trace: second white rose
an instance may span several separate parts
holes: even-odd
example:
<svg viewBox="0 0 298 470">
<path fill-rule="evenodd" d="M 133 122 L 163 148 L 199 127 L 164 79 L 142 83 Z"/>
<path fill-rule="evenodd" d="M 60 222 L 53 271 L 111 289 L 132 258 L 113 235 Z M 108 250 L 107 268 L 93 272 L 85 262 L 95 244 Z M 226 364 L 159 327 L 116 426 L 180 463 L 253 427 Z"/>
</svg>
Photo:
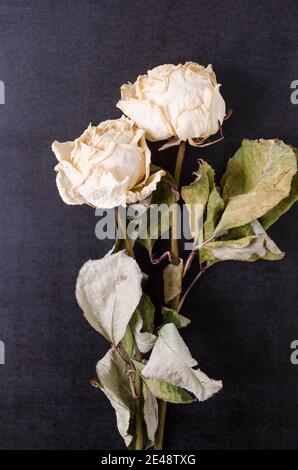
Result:
<svg viewBox="0 0 298 470">
<path fill-rule="evenodd" d="M 145 199 L 155 190 L 157 184 L 165 172 L 160 170 L 150 176 L 151 153 L 146 143 L 144 131 L 136 127 L 132 121 L 123 116 L 119 119 L 105 121 L 97 126 L 89 126 L 81 136 L 74 141 L 61 143 L 57 141 L 53 143 L 52 148 L 59 162 L 55 168 L 57 175 L 57 186 L 61 197 L 65 203 L 74 205 L 87 204 L 97 208 L 114 208 L 127 203 L 134 203 Z"/>
</svg>

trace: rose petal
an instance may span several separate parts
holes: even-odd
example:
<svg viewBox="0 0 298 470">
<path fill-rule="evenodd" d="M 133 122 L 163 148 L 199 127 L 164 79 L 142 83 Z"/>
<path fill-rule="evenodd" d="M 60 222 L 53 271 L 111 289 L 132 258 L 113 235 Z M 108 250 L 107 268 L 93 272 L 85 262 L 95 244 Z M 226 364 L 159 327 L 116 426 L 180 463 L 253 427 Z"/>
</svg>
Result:
<svg viewBox="0 0 298 470">
<path fill-rule="evenodd" d="M 165 117 L 162 112 L 158 107 L 152 105 L 147 101 L 139 101 L 136 99 L 131 99 L 127 100 L 122 100 L 118 101 L 117 106 L 119 109 L 131 119 L 141 128 L 145 130 L 147 138 L 152 141 L 164 140 L 172 136 L 172 132 L 170 126 L 167 122 Z"/>
<path fill-rule="evenodd" d="M 117 180 L 110 172 L 102 170 L 101 168 L 95 168 L 84 184 L 77 188 L 77 192 L 83 197 L 88 204 L 94 207 L 107 209 L 117 207 L 125 203 L 129 179 L 128 177 L 121 181 Z"/>
<path fill-rule="evenodd" d="M 153 174 L 149 176 L 149 177 L 143 187 L 138 190 L 132 191 L 128 191 L 126 198 L 127 203 L 131 204 L 132 203 L 146 199 L 156 188 L 158 183 L 161 179 L 166 173 L 162 170 L 160 170 Z"/>
</svg>

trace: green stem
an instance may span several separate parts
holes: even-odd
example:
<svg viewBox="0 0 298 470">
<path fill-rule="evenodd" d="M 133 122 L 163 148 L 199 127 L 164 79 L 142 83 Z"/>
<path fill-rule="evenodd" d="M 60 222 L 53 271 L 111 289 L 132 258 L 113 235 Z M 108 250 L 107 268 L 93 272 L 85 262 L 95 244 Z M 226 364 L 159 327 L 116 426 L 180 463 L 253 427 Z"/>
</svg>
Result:
<svg viewBox="0 0 298 470">
<path fill-rule="evenodd" d="M 172 227 L 171 246 L 172 260 L 173 264 L 179 264 L 179 248 L 178 243 L 177 232 L 178 216 L 177 211 L 173 211 L 172 216 Z M 177 190 L 179 191 L 180 183 L 181 172 L 185 154 L 185 142 L 181 142 L 178 150 L 175 169 L 174 178 Z"/>
<path fill-rule="evenodd" d="M 136 450 L 142 450 L 143 448 L 143 421 L 142 398 L 142 380 L 141 376 L 137 371 L 136 376 L 135 383 L 136 393 L 138 397 L 137 399 L 136 406 L 136 441 L 135 446 Z M 136 345 L 135 344 L 136 352 L 136 360 L 140 362 L 142 361 L 142 356 L 138 349 Z"/>
<path fill-rule="evenodd" d="M 115 214 L 116 220 L 118 227 L 119 232 L 120 230 L 120 234 L 122 237 L 123 235 L 125 248 L 128 255 L 129 256 L 135 258 L 134 253 L 133 246 L 129 237 L 127 233 L 126 226 L 121 217 L 121 215 L 118 208 L 115 209 Z M 117 244 L 119 240 L 119 238 L 116 243 L 117 246 Z M 121 238 L 120 241 L 122 241 Z"/>
<path fill-rule="evenodd" d="M 133 246 L 132 245 L 131 240 L 126 234 L 125 243 L 125 248 L 128 255 L 129 256 L 134 258 L 135 257 L 134 254 Z"/>
<path fill-rule="evenodd" d="M 163 448 L 164 433 L 165 427 L 166 414 L 167 406 L 167 402 L 165 401 L 159 400 L 159 410 L 158 408 L 159 414 L 159 422 L 155 440 L 154 450 L 162 450 Z"/>
<path fill-rule="evenodd" d="M 136 371 L 135 378 L 135 387 L 136 397 L 132 397 L 136 399 L 136 433 L 135 450 L 143 450 L 143 424 L 142 389 L 142 379 L 140 374 Z M 116 217 L 118 225 L 121 231 L 125 236 L 124 242 L 126 251 L 129 257 L 135 257 L 132 243 L 127 233 L 126 227 L 121 219 L 118 208 L 116 212 Z M 139 362 L 142 362 L 142 355 L 139 350 L 135 341 L 136 360 Z"/>
<path fill-rule="evenodd" d="M 184 141 L 182 141 L 179 146 L 177 156 L 175 170 L 174 174 L 174 178 L 177 189 L 178 190 L 179 190 L 180 184 L 180 180 L 181 172 L 185 155 L 185 153 L 186 145 Z"/>
<path fill-rule="evenodd" d="M 162 450 L 163 446 L 164 435 L 166 415 L 167 402 L 159 400 L 159 421 L 158 428 L 156 434 L 154 449 L 157 450 Z M 180 260 L 178 240 L 177 236 L 178 214 L 175 209 L 172 213 L 171 245 L 172 263 L 178 265 Z M 180 185 L 180 180 L 182 167 L 185 155 L 185 149 L 186 147 L 185 142 L 181 142 L 178 150 L 175 169 L 174 178 L 177 190 L 179 191 Z M 176 310 L 178 309 L 180 299 L 179 295 L 171 301 L 171 307 Z"/>
</svg>

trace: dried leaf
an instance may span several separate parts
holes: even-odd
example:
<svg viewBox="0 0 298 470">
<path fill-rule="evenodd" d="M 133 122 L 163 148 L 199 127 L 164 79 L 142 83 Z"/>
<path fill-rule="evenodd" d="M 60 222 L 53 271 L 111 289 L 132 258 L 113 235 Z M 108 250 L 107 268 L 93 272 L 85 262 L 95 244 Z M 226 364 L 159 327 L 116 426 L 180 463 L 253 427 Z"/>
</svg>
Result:
<svg viewBox="0 0 298 470">
<path fill-rule="evenodd" d="M 281 216 L 289 210 L 294 203 L 298 201 L 298 173 L 296 173 L 292 180 L 291 185 L 290 193 L 288 197 L 284 198 L 280 203 L 265 214 L 260 220 L 261 223 L 265 230 L 266 230 L 274 223 L 278 220 L 280 216 Z M 298 150 L 294 148 L 295 156 L 298 161 Z"/>
<path fill-rule="evenodd" d="M 99 260 L 88 261 L 81 269 L 77 280 L 76 295 L 79 304 L 82 309 L 87 320 L 95 330 L 102 334 L 106 339 L 116 345 L 120 342 L 124 335 L 128 324 L 134 311 L 139 303 L 142 293 L 141 285 L 142 279 L 142 274 L 138 265 L 135 260 L 127 255 L 124 250 L 117 253 L 103 258 Z"/>
<path fill-rule="evenodd" d="M 147 442 L 146 448 L 151 447 L 154 443 L 155 439 L 155 435 L 158 425 L 158 403 L 156 398 L 151 392 L 149 388 L 147 387 L 145 382 L 143 382 L 143 389 L 144 403 L 143 410 L 144 420 L 146 428 Z"/>
<path fill-rule="evenodd" d="M 164 307 L 162 307 L 161 312 L 162 316 L 163 314 L 164 320 L 162 326 L 167 323 L 174 323 L 177 328 L 179 329 L 188 326 L 191 322 L 191 320 L 178 313 L 177 311 L 170 308 Z"/>
<path fill-rule="evenodd" d="M 199 244 L 203 242 L 203 216 L 209 195 L 209 181 L 208 172 L 210 167 L 205 161 L 201 161 L 199 169 L 195 174 L 197 179 L 189 185 L 182 187 L 181 193 L 186 205 L 189 215 L 189 221 L 190 231 L 194 240 Z"/>
<path fill-rule="evenodd" d="M 183 388 L 192 393 L 197 397 L 199 401 L 203 401 L 209 398 L 222 388 L 222 382 L 213 380 L 209 378 L 199 369 L 192 369 L 197 365 L 197 361 L 192 357 L 186 345 L 179 334 L 178 330 L 173 323 L 168 323 L 162 327 L 148 362 L 143 369 L 142 374 L 146 379 L 159 379 L 164 380 L 175 385 Z"/>
<path fill-rule="evenodd" d="M 143 293 L 138 308 L 142 317 L 143 323 L 143 329 L 145 332 L 152 333 L 154 329 L 154 322 L 155 308 L 150 298 L 147 294 Z"/>
<path fill-rule="evenodd" d="M 206 219 L 204 225 L 204 238 L 205 240 L 209 239 L 214 231 L 217 224 L 224 209 L 224 202 L 220 195 L 218 190 L 216 187 L 214 179 L 214 171 L 209 164 L 206 169 L 209 181 L 209 196 L 207 204 L 206 213 Z"/>
<path fill-rule="evenodd" d="M 261 217 L 278 204 L 289 195 L 291 186 L 291 181 L 297 170 L 297 163 L 295 153 L 291 147 L 278 140 L 261 140 L 252 141 L 248 140 L 244 140 L 241 147 L 229 161 L 226 172 L 222 179 L 223 197 L 227 205 L 220 221 L 214 232 L 214 236 L 218 236 L 228 229 L 235 227 L 239 227 L 251 222 Z"/>
<path fill-rule="evenodd" d="M 213 261 L 218 260 L 222 261 L 227 260 L 232 260 L 252 262 L 259 259 L 270 260 L 279 260 L 283 258 L 284 254 L 268 236 L 261 225 L 258 221 L 255 221 L 250 224 L 255 235 L 249 236 L 236 240 L 212 241 L 204 245 L 204 251 L 201 252 L 201 261 Z"/>
<path fill-rule="evenodd" d="M 182 287 L 183 262 L 181 258 L 178 265 L 173 264 L 169 264 L 164 270 L 163 274 L 164 284 L 164 295 L 165 303 L 168 303 L 178 295 L 181 293 Z"/>
<path fill-rule="evenodd" d="M 135 341 L 134 336 L 131 325 L 129 324 L 128 323 L 125 334 L 121 341 L 121 345 L 122 347 L 125 351 L 129 358 L 130 358 L 133 356 L 135 348 Z"/>
<path fill-rule="evenodd" d="M 162 179 L 161 179 L 152 195 L 151 206 L 150 210 L 141 218 L 139 225 L 139 235 L 138 242 L 144 246 L 148 251 L 151 256 L 152 252 L 155 243 L 162 235 L 168 231 L 171 225 L 171 206 L 176 200 L 173 190 L 175 183 L 170 173 L 166 172 Z M 158 171 L 161 169 L 153 165 L 151 167 L 151 171 Z M 158 211 L 162 211 L 160 216 Z"/>
<path fill-rule="evenodd" d="M 142 376 L 143 381 L 145 382 L 148 388 L 155 397 L 164 401 L 176 404 L 185 404 L 193 402 L 194 398 L 182 388 L 172 384 L 164 380 L 160 379 L 150 378 L 146 378 Z M 134 364 L 137 370 L 141 372 L 145 366 L 137 361 L 134 361 Z"/>
<path fill-rule="evenodd" d="M 130 429 L 131 419 L 135 412 L 135 402 L 132 397 L 129 388 L 128 380 L 125 362 L 119 356 L 115 349 L 111 348 L 105 356 L 96 364 L 96 369 L 98 377 L 102 386 L 102 390 L 108 398 L 116 412 L 117 424 L 118 429 L 125 442 L 126 446 L 129 446 L 132 441 L 133 437 Z"/>
<path fill-rule="evenodd" d="M 191 184 L 187 186 L 183 186 L 181 192 L 183 199 L 186 204 L 201 204 L 204 208 L 207 203 L 209 195 L 209 180 L 207 172 L 208 167 L 209 167 L 208 163 L 202 160 L 200 163 L 199 169 L 195 172 L 196 178 Z"/>
<path fill-rule="evenodd" d="M 146 353 L 150 351 L 153 347 L 156 340 L 156 336 L 151 333 L 141 331 L 143 327 L 143 322 L 141 314 L 139 308 L 137 308 L 131 319 L 130 323 L 135 341 L 141 353 Z"/>
</svg>

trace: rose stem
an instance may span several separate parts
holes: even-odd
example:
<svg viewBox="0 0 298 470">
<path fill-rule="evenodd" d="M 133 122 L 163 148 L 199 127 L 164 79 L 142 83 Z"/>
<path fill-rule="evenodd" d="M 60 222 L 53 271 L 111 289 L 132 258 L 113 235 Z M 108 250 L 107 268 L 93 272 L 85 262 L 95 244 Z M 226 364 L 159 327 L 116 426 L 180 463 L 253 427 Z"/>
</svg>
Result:
<svg viewBox="0 0 298 470">
<path fill-rule="evenodd" d="M 135 450 L 143 450 L 143 429 L 142 396 L 142 379 L 140 373 L 136 372 L 135 377 L 135 389 L 137 397 L 136 402 L 136 435 Z M 134 257 L 134 253 L 132 244 L 130 239 L 126 231 L 125 243 L 126 251 L 129 256 Z M 137 346 L 136 341 L 135 343 L 136 359 L 138 362 L 142 362 L 142 356 Z"/>
<path fill-rule="evenodd" d="M 159 450 L 163 449 L 164 432 L 165 426 L 166 412 L 167 402 L 159 400 L 159 421 L 154 448 L 154 449 Z M 172 213 L 171 245 L 172 263 L 178 265 L 180 260 L 179 255 L 179 251 L 178 238 L 176 237 L 177 229 L 178 215 L 175 209 Z M 185 149 L 186 147 L 185 142 L 181 142 L 179 146 L 177 156 L 174 175 L 174 178 L 177 190 L 179 191 L 181 172 L 185 154 Z M 178 307 L 180 299 L 179 295 L 171 301 L 171 307 L 176 310 Z"/>
<path fill-rule="evenodd" d="M 179 312 L 186 298 L 190 291 L 196 283 L 201 277 L 205 272 L 207 268 L 207 266 L 203 267 L 201 264 L 199 273 L 197 274 L 189 286 L 182 297 L 179 303 L 177 311 Z"/>
<path fill-rule="evenodd" d="M 143 423 L 142 400 L 142 379 L 140 373 L 137 372 L 135 378 L 135 385 L 136 391 L 138 398 L 136 404 L 136 441 L 135 446 L 136 450 L 143 450 Z M 136 355 L 136 359 L 138 362 L 142 362 L 142 356 L 136 344 L 135 345 Z"/>
<path fill-rule="evenodd" d="M 135 257 L 133 247 L 130 239 L 127 233 L 126 226 L 126 222 L 124 226 L 121 214 L 118 208 L 115 208 L 115 216 L 118 229 L 125 238 L 124 239 L 125 248 L 128 255 L 129 256 L 134 258 Z"/>
<path fill-rule="evenodd" d="M 173 214 L 172 219 L 172 233 L 171 240 L 172 264 L 179 264 L 179 251 L 178 240 L 176 236 L 177 230 L 178 215 L 176 209 L 171 213 Z M 178 191 L 179 191 L 180 179 L 183 162 L 185 154 L 185 142 L 181 142 L 178 150 L 175 169 L 174 178 L 175 184 Z"/>
<path fill-rule="evenodd" d="M 136 399 L 136 433 L 135 450 L 143 450 L 143 428 L 142 405 L 142 382 L 141 375 L 136 371 L 135 378 L 135 387 L 136 397 L 132 397 Z M 127 233 L 126 226 L 124 228 L 118 209 L 116 211 L 116 216 L 119 228 L 125 235 L 125 248 L 128 255 L 134 258 L 134 253 L 133 246 L 129 237 Z M 142 356 L 135 341 L 136 360 L 139 362 L 142 362 Z"/>
</svg>

